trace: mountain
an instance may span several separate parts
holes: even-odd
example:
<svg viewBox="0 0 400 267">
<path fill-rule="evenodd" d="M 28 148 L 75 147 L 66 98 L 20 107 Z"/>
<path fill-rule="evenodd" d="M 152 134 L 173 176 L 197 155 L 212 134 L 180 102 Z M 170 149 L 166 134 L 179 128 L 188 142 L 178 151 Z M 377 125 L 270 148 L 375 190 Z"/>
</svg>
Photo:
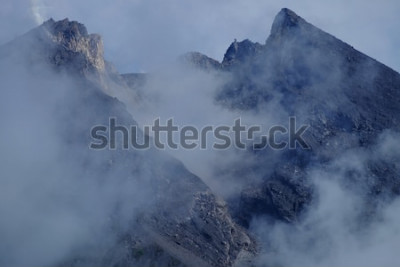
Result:
<svg viewBox="0 0 400 267">
<path fill-rule="evenodd" d="M 276 115 L 278 124 L 287 126 L 287 117 L 295 116 L 298 123 L 309 125 L 304 137 L 309 149 L 298 148 L 281 152 L 269 149 L 248 151 L 250 157 L 254 154 L 254 161 L 246 164 L 239 162 L 233 164 L 238 171 L 232 172 L 232 165 L 228 165 L 222 172 L 230 172 L 232 180 L 241 180 L 249 170 L 260 174 L 265 173 L 262 181 L 246 187 L 233 201 L 234 211 L 244 226 L 248 226 L 252 219 L 259 216 L 270 216 L 279 220 L 290 222 L 298 221 L 302 213 L 316 197 L 310 176 L 316 168 L 328 172 L 336 170 L 346 186 L 366 196 L 366 202 L 359 208 L 367 212 L 363 219 L 370 220 L 374 207 L 380 207 L 382 201 L 395 198 L 400 193 L 399 166 L 394 158 L 383 156 L 377 153 L 382 136 L 388 133 L 398 133 L 400 128 L 400 108 L 398 104 L 400 97 L 400 76 L 397 72 L 360 52 L 349 45 L 309 23 L 289 9 L 283 8 L 274 20 L 269 37 L 263 45 L 246 40 L 232 43 L 228 49 L 220 66 L 216 69 L 229 74 L 231 78 L 220 88 L 215 97 L 217 102 L 228 109 L 266 115 L 272 111 Z M 344 170 L 336 165 L 338 160 L 352 153 L 358 153 L 358 160 L 362 161 L 363 168 Z M 273 160 L 274 164 L 264 164 Z"/>
<path fill-rule="evenodd" d="M 231 218 L 224 201 L 215 195 L 201 179 L 188 171 L 183 164 L 155 148 L 144 150 L 122 149 L 122 139 L 118 139 L 117 149 L 92 150 L 88 148 L 91 140 L 89 133 L 94 125 L 109 125 L 109 118 L 115 118 L 120 125 L 137 125 L 123 103 L 110 94 L 119 90 L 130 90 L 125 81 L 126 77 L 120 76 L 103 57 L 103 44 L 99 35 L 88 33 L 84 25 L 67 19 L 60 21 L 50 19 L 40 26 L 0 48 L 1 67 L 2 77 L 9 77 L 10 94 L 4 100 L 14 104 L 4 112 L 15 113 L 21 123 L 32 124 L 30 129 L 42 153 L 26 160 L 33 161 L 47 152 L 45 143 L 50 142 L 35 133 L 42 132 L 56 139 L 50 146 L 56 150 L 57 156 L 38 164 L 67 166 L 59 169 L 67 187 L 51 189 L 52 193 L 46 191 L 42 193 L 63 196 L 64 191 L 72 190 L 56 208 L 61 212 L 65 209 L 80 210 L 82 206 L 92 210 L 82 215 L 88 222 L 94 220 L 90 228 L 104 233 L 100 239 L 92 234 L 88 240 L 98 240 L 83 249 L 76 249 L 84 245 L 78 242 L 67 255 L 48 262 L 39 260 L 50 249 L 45 244 L 37 250 L 37 254 L 22 260 L 11 253 L 9 257 L 1 257 L 0 265 L 106 265 L 121 266 L 142 265 L 231 266 L 255 253 L 255 245 L 244 229 L 237 225 Z M 46 114 L 52 114 L 46 124 L 40 123 L 43 119 L 32 107 L 31 116 L 37 118 L 38 123 L 30 123 L 26 115 L 19 116 L 18 110 L 25 109 L 23 105 L 36 106 Z M 25 103 L 10 97 L 14 94 L 37 95 Z M 53 184 L 57 182 L 57 177 L 52 177 L 49 172 L 41 173 L 47 182 Z M 52 250 L 62 241 L 62 232 L 56 231 Z M 144 142 L 144 133 L 136 130 L 133 137 Z M 21 231 L 30 226 L 31 218 L 27 217 L 21 227 Z M 49 218 L 41 218 L 38 220 L 58 220 L 58 216 L 52 217 L 48 214 Z M 35 200 L 25 196 L 20 196 L 27 201 L 36 204 Z M 12 244 L 13 240 L 2 240 L 6 246 Z M 27 84 L 19 86 L 20 76 Z M 7 140 L 11 138 L 11 134 L 2 136 Z M 35 176 L 33 170 L 25 176 Z M 85 229 L 84 225 L 77 224 L 80 230 Z M 1 245 L 0 255 L 6 255 Z M 6 214 L 13 215 L 10 207 Z M 2 173 L 11 177 L 14 173 Z M 81 203 L 74 205 L 74 199 Z M 50 202 L 57 203 L 50 198 Z"/>
<path fill-rule="evenodd" d="M 400 74 L 309 23 L 289 9 L 284 8 L 276 16 L 269 36 L 263 44 L 246 40 L 233 42 L 228 48 L 221 63 L 199 52 L 190 52 L 179 58 L 178 63 L 161 73 L 144 73 L 119 74 L 113 65 L 104 59 L 103 43 L 99 35 L 89 33 L 84 25 L 67 19 L 60 21 L 49 20 L 42 25 L 0 47 L 0 72 L 3 82 L 0 104 L 1 123 L 5 126 L 1 138 L 0 185 L 4 190 L 4 204 L 0 205 L 3 221 L 0 226 L 0 265 L 137 266 L 236 266 L 334 265 L 344 249 L 362 259 L 384 249 L 376 244 L 395 244 L 397 224 L 396 205 L 400 191 L 399 139 L 400 123 Z M 116 148 L 90 149 L 92 127 L 109 125 L 113 117 L 119 126 L 133 126 L 130 137 L 142 143 L 149 138 L 140 128 L 135 118 L 152 116 L 170 116 L 169 110 L 187 114 L 192 126 L 203 127 L 205 120 L 216 117 L 218 122 L 228 126 L 231 118 L 242 116 L 260 125 L 290 127 L 291 120 L 296 119 L 295 130 L 306 124 L 302 135 L 304 142 L 280 150 L 269 146 L 273 136 L 259 136 L 262 142 L 250 140 L 247 149 L 189 151 L 195 153 L 204 152 L 208 161 L 193 160 L 210 177 L 193 174 L 188 168 L 193 161 L 186 153 L 179 160 L 153 146 L 143 150 L 124 148 L 124 130 L 118 129 Z M 106 128 L 103 135 L 111 137 L 110 129 Z M 344 262 L 349 265 L 349 255 L 344 255 Z"/>
</svg>

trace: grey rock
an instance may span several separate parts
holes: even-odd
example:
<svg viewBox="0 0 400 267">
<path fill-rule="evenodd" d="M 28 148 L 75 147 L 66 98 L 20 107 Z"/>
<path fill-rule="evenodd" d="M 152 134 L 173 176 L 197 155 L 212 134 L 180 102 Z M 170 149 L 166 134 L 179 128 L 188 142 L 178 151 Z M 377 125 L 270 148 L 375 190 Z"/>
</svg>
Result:
<svg viewBox="0 0 400 267">
<path fill-rule="evenodd" d="M 246 62 L 247 60 L 251 60 L 252 57 L 256 57 L 258 53 L 260 53 L 263 47 L 262 45 L 258 43 L 254 43 L 247 39 L 240 42 L 235 41 L 230 45 L 225 54 L 222 63 L 221 63 L 224 69 L 227 69 L 232 67 L 232 65 L 240 64 Z"/>
<path fill-rule="evenodd" d="M 114 187 L 124 183 L 132 186 L 132 192 L 138 192 L 138 187 L 150 195 L 145 199 L 130 193 L 115 200 L 113 211 L 110 215 L 110 232 L 119 237 L 117 242 L 114 246 L 102 248 L 103 253 L 94 255 L 89 251 L 98 251 L 96 247 L 72 255 L 66 259 L 60 259 L 60 265 L 90 266 L 97 265 L 130 266 L 139 264 L 172 265 L 233 266 L 244 254 L 253 255 L 256 251 L 254 242 L 243 229 L 232 220 L 223 200 L 217 198 L 203 182 L 200 178 L 189 172 L 182 164 L 165 153 L 152 148 L 148 150 L 125 150 L 121 149 L 96 151 L 88 149 L 90 128 L 95 125 L 108 125 L 109 117 L 117 118 L 119 124 L 128 126 L 137 124 L 121 102 L 105 93 L 109 86 L 136 86 L 136 76 L 128 75 L 120 76 L 104 60 L 101 38 L 97 35 L 88 34 L 86 28 L 79 23 L 66 20 L 58 21 L 50 20 L 23 36 L 0 48 L 1 64 L 12 63 L 33 73 L 36 67 L 44 66 L 54 71 L 54 75 L 67 75 L 73 82 L 68 93 L 57 106 L 57 111 L 49 110 L 54 116 L 55 121 L 60 122 L 57 126 L 60 139 L 69 146 L 60 159 L 70 163 L 72 169 L 83 170 L 82 179 L 86 179 L 85 173 L 90 173 L 90 177 L 97 177 L 99 184 L 114 180 Z M 138 208 L 132 216 L 128 216 L 120 210 Z M 138 130 L 136 138 L 143 141 L 143 133 Z M 120 226 L 128 222 L 128 227 Z"/>
<path fill-rule="evenodd" d="M 347 151 L 358 149 L 372 153 L 377 139 L 385 130 L 399 132 L 400 122 L 400 76 L 397 72 L 356 50 L 351 46 L 312 25 L 288 9 L 282 9 L 276 17 L 265 45 L 255 45 L 247 40 L 232 44 L 228 49 L 224 61 L 231 62 L 224 70 L 233 74 L 231 81 L 224 85 L 216 96 L 217 101 L 229 109 L 248 110 L 263 114 L 270 103 L 279 103 L 276 114 L 286 114 L 297 117 L 298 122 L 310 125 L 304 137 L 312 149 L 306 150 L 298 148 L 292 151 L 282 152 L 269 175 L 263 177 L 263 182 L 249 187 L 241 195 L 238 216 L 246 226 L 253 216 L 269 216 L 289 222 L 296 221 L 301 212 L 314 197 L 312 188 L 307 185 L 308 169 L 317 166 L 322 169 L 329 169 L 335 159 Z M 371 157 L 367 161 L 370 167 L 363 179 L 351 182 L 351 174 L 342 178 L 354 188 L 364 188 L 363 194 L 367 195 L 371 201 L 379 199 L 378 195 L 397 195 L 400 176 L 391 174 L 398 173 L 398 166 L 394 165 L 393 159 L 384 160 Z M 250 151 L 258 155 L 259 160 L 251 166 L 240 166 L 245 169 L 258 168 L 261 173 L 262 166 L 254 166 L 268 160 L 269 151 Z M 295 166 L 304 177 L 295 180 L 295 173 L 288 171 Z"/>
</svg>

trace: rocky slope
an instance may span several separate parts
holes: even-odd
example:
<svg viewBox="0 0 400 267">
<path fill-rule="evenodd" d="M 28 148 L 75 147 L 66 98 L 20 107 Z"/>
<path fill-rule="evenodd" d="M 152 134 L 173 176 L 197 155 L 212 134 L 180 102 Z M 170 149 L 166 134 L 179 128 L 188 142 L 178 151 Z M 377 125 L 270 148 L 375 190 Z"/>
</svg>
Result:
<svg viewBox="0 0 400 267">
<path fill-rule="evenodd" d="M 124 78 L 112 69 L 103 57 L 103 45 L 99 35 L 88 33 L 84 25 L 67 19 L 57 22 L 51 19 L 35 29 L 0 48 L 1 71 L 4 76 L 16 76 L 26 73 L 33 79 L 31 91 L 45 86 L 45 80 L 55 79 L 60 81 L 54 88 L 45 88 L 45 93 L 51 95 L 66 86 L 65 93 L 61 99 L 51 99 L 56 103 L 41 103 L 48 114 L 52 114 L 60 148 L 60 162 L 68 162 L 69 167 L 64 175 L 69 175 L 82 182 L 97 185 L 103 185 L 110 190 L 116 189 L 122 193 L 110 198 L 99 196 L 110 208 L 92 206 L 96 209 L 104 209 L 103 219 L 107 219 L 106 229 L 112 233 L 111 237 L 105 234 L 104 239 L 117 240 L 105 246 L 101 253 L 93 255 L 88 250 L 95 251 L 100 248 L 93 244 L 91 249 L 84 249 L 49 264 L 54 265 L 97 265 L 130 266 L 140 264 L 164 266 L 170 265 L 207 266 L 231 266 L 246 255 L 255 253 L 255 245 L 246 232 L 232 220 L 223 200 L 218 199 L 200 179 L 191 173 L 178 161 L 155 149 L 143 150 L 89 150 L 91 126 L 100 125 L 108 125 L 109 117 L 117 118 L 120 125 L 137 125 L 122 103 L 107 94 L 116 87 L 128 90 Z M 9 262 L 0 260 L 0 265 L 13 265 L 19 262 Z M 139 131 L 134 137 L 143 141 L 143 133 Z M 17 108 L 18 100 L 10 99 Z M 35 128 L 30 129 L 35 132 L 41 130 Z M 63 85 L 65 77 L 69 82 Z"/>
<path fill-rule="evenodd" d="M 240 181 L 241 188 L 227 200 L 220 199 L 200 178 L 188 171 L 182 163 L 163 152 L 153 148 L 141 151 L 120 149 L 88 150 L 90 128 L 95 125 L 108 125 L 110 116 L 116 118 L 121 125 L 138 125 L 121 101 L 132 104 L 123 97 L 133 92 L 146 95 L 146 84 L 153 78 L 148 74 L 120 74 L 103 57 L 103 45 L 100 36 L 88 33 L 82 24 L 65 20 L 56 22 L 51 20 L 0 48 L 0 71 L 4 78 L 13 77 L 10 92 L 14 92 L 21 77 L 31 82 L 28 93 L 35 89 L 47 95 L 60 91 L 60 97 L 36 97 L 47 114 L 51 114 L 56 135 L 57 161 L 67 165 L 63 172 L 75 182 L 72 192 L 89 183 L 88 193 L 96 196 L 93 202 L 78 204 L 83 206 L 88 205 L 102 214 L 100 221 L 106 221 L 99 237 L 94 235 L 88 236 L 94 242 L 74 247 L 52 262 L 45 262 L 36 265 L 86 266 L 101 265 L 126 266 L 235 266 L 254 265 L 253 258 L 259 251 L 258 237 L 251 237 L 253 221 L 283 222 L 296 228 L 322 196 L 316 188 L 315 178 L 332 175 L 352 194 L 362 199 L 355 212 L 360 227 L 379 217 L 379 211 L 400 194 L 400 156 L 393 148 L 400 129 L 400 74 L 358 51 L 351 46 L 317 28 L 288 9 L 282 9 L 275 19 L 269 36 L 264 44 L 254 43 L 249 40 L 232 42 L 221 63 L 197 52 L 189 53 L 180 58 L 186 68 L 197 68 L 212 76 L 201 75 L 202 79 L 222 77 L 224 82 L 215 93 L 213 100 L 219 107 L 259 118 L 273 114 L 274 124 L 287 125 L 289 116 L 296 117 L 297 123 L 310 125 L 304 135 L 308 149 L 298 146 L 294 149 L 274 150 L 270 148 L 227 151 L 227 157 L 216 161 L 215 178 L 228 177 L 221 186 Z M 24 110 L 16 98 L 8 97 L 4 103 L 10 102 L 12 107 Z M 86 199 L 71 193 L 63 202 L 70 204 L 75 199 Z M 47 171 L 49 163 L 34 160 L 34 156 L 28 158 Z M 5 260 L 0 257 L 0 265 L 18 265 L 19 261 Z M 41 132 L 40 126 L 30 123 L 32 133 Z M 144 133 L 137 131 L 134 137 L 143 142 Z M 107 190 L 98 192 L 91 187 L 103 187 Z M 263 252 L 273 246 L 266 242 Z M 50 89 L 45 80 L 54 80 Z M 4 140 L 11 139 L 11 134 L 7 131 Z M 0 242 L 0 255 L 6 251 Z M 96 213 L 90 208 L 89 217 Z M 62 189 L 54 195 L 66 193 Z"/>
<path fill-rule="evenodd" d="M 310 125 L 304 136 L 311 149 L 298 148 L 293 150 L 271 152 L 271 149 L 249 151 L 249 156 L 254 155 L 254 160 L 251 164 L 238 162 L 234 165 L 239 171 L 231 174 L 232 179 L 242 179 L 246 174 L 244 170 L 254 170 L 260 174 L 266 173 L 261 182 L 245 188 L 239 197 L 233 201 L 239 220 L 246 226 L 254 216 L 268 216 L 289 222 L 296 222 L 304 209 L 313 198 L 313 188 L 308 178 L 312 170 L 318 167 L 323 170 L 331 169 L 335 161 L 346 154 L 361 150 L 370 156 L 362 159 L 365 168 L 347 171 L 342 178 L 349 188 L 364 188 L 361 194 L 365 194 L 368 200 L 363 208 L 368 210 L 382 199 L 392 198 L 399 194 L 399 166 L 393 158 L 383 158 L 373 154 L 378 150 L 380 137 L 388 131 L 396 133 L 400 131 L 400 74 L 371 58 L 331 35 L 315 27 L 289 9 L 282 9 L 274 20 L 269 37 L 263 45 L 246 40 L 232 43 L 228 49 L 222 62 L 215 70 L 231 74 L 231 78 L 216 95 L 216 101 L 228 109 L 250 111 L 260 114 L 271 112 L 270 106 L 278 119 L 275 123 L 286 125 L 284 120 L 279 119 L 282 113 L 285 120 L 289 116 L 296 116 L 298 124 L 302 123 Z M 232 165 L 228 165 L 226 171 L 231 169 Z M 271 156 L 275 164 L 271 166 Z"/>
</svg>

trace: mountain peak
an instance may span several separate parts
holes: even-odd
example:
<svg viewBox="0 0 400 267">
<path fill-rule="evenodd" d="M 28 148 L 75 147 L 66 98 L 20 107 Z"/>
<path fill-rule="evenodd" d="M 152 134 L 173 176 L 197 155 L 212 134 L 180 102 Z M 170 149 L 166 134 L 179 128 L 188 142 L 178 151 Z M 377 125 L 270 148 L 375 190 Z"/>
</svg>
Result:
<svg viewBox="0 0 400 267">
<path fill-rule="evenodd" d="M 271 31 L 271 35 L 274 36 L 280 36 L 289 31 L 292 29 L 308 24 L 306 21 L 291 10 L 287 8 L 283 8 L 276 16 L 272 25 Z"/>
<path fill-rule="evenodd" d="M 293 11 L 287 8 L 282 8 L 278 14 L 277 15 L 275 19 L 275 20 L 279 18 L 283 18 L 288 19 L 293 21 L 291 22 L 299 22 L 297 21 L 303 19 L 299 16 Z"/>
<path fill-rule="evenodd" d="M 58 21 L 53 20 L 55 19 L 50 18 L 50 19 L 43 23 L 43 26 L 47 28 L 51 33 L 56 35 L 58 34 L 62 34 L 68 37 L 88 36 L 88 32 L 85 26 L 82 24 L 76 21 L 71 21 L 70 22 L 68 18 Z"/>
<path fill-rule="evenodd" d="M 88 34 L 86 26 L 76 21 L 71 21 L 67 18 L 59 21 L 55 21 L 52 18 L 42 24 L 41 28 L 43 28 L 48 34 L 53 43 L 57 45 L 60 49 L 65 50 L 61 57 L 57 57 L 61 62 L 54 62 L 59 66 L 63 61 L 74 58 L 78 55 L 83 55 L 83 58 L 93 67 L 99 71 L 103 71 L 105 68 L 103 43 L 100 35 L 96 34 Z"/>
<path fill-rule="evenodd" d="M 224 56 L 223 63 L 222 61 L 223 66 L 231 66 L 237 62 L 242 62 L 248 58 L 255 55 L 262 49 L 262 45 L 258 43 L 254 43 L 247 39 L 244 40 L 239 42 L 235 39 L 235 40 L 229 47 Z"/>
<path fill-rule="evenodd" d="M 280 12 L 276 16 L 273 23 L 271 30 L 270 38 L 276 40 L 281 40 L 283 35 L 290 35 L 292 31 L 298 28 L 307 27 L 312 25 L 308 23 L 294 12 L 287 8 L 282 8 Z M 258 43 L 254 43 L 247 39 L 237 43 L 236 39 L 230 46 L 224 56 L 222 63 L 223 66 L 231 66 L 237 62 L 242 62 L 248 58 L 256 55 L 263 49 L 263 45 Z"/>
</svg>

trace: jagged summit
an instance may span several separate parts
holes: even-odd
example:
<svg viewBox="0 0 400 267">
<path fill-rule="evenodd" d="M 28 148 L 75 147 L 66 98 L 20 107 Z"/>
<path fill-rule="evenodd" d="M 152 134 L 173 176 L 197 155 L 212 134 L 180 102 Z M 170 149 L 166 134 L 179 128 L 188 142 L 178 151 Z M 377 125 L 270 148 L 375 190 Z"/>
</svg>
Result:
<svg viewBox="0 0 400 267">
<path fill-rule="evenodd" d="M 283 8 L 276 16 L 272 25 L 271 30 L 271 35 L 279 35 L 286 31 L 290 30 L 292 28 L 308 24 L 306 21 L 291 10 L 287 8 Z"/>
<path fill-rule="evenodd" d="M 35 28 L 23 35 L 2 46 L 0 52 L 0 58 L 13 57 L 18 57 L 22 60 L 27 60 L 31 62 L 46 62 L 60 69 L 66 69 L 86 75 L 96 73 L 104 73 L 106 68 L 106 63 L 104 59 L 104 50 L 101 36 L 97 34 L 89 34 L 86 28 L 83 24 L 65 19 L 57 21 L 51 18 L 38 27 Z"/>
<path fill-rule="evenodd" d="M 50 34 L 49 36 L 54 44 L 59 47 L 58 51 L 64 50 L 62 54 L 54 58 L 56 61 L 56 65 L 62 64 L 65 59 L 70 59 L 83 56 L 83 59 L 89 63 L 88 65 L 99 71 L 103 71 L 105 68 L 103 43 L 100 35 L 96 34 L 89 34 L 85 26 L 79 22 L 73 21 L 69 21 L 68 18 L 58 21 L 54 21 L 52 18 L 43 23 L 41 27 Z"/>
<path fill-rule="evenodd" d="M 355 51 L 353 47 L 332 35 L 315 26 L 304 19 L 291 10 L 284 7 L 276 16 L 272 25 L 270 33 L 265 44 L 268 47 L 275 47 L 274 49 L 283 45 L 289 46 L 294 43 L 304 50 L 309 48 L 320 50 L 320 49 L 327 50 L 333 53 L 337 53 L 340 58 L 345 52 L 352 55 Z M 356 52 L 362 54 L 362 53 L 358 51 Z"/>
<path fill-rule="evenodd" d="M 64 19 L 59 21 L 55 21 L 52 17 L 48 20 L 46 21 L 41 25 L 45 27 L 54 34 L 56 35 L 61 34 L 65 36 L 70 38 L 82 36 L 87 36 L 89 35 L 87 30 L 83 23 L 82 24 L 76 21 L 71 21 L 67 18 Z"/>
<path fill-rule="evenodd" d="M 247 39 L 244 40 L 240 42 L 238 42 L 235 40 L 229 47 L 227 51 L 224 56 L 223 62 L 221 63 L 225 66 L 228 66 L 233 64 L 233 63 L 237 61 L 241 62 L 245 60 L 247 57 L 256 55 L 262 48 L 262 45 L 258 43 L 254 43 Z"/>
<path fill-rule="evenodd" d="M 340 40 L 326 33 L 309 23 L 294 12 L 287 8 L 283 8 L 276 16 L 272 25 L 269 37 L 267 39 L 264 45 L 256 42 L 253 42 L 247 39 L 239 42 L 235 40 L 228 48 L 224 56 L 222 63 L 223 67 L 227 68 L 231 68 L 241 62 L 244 62 L 254 57 L 264 50 L 273 45 L 281 46 L 285 42 L 299 37 L 310 42 L 316 43 L 319 42 L 318 36 L 324 35 L 323 41 L 326 41 L 335 43 Z"/>
<path fill-rule="evenodd" d="M 246 39 L 242 41 L 237 41 L 236 39 L 231 43 L 226 52 L 220 66 L 217 68 L 226 69 L 230 69 L 241 63 L 250 60 L 260 54 L 262 51 L 267 49 L 272 46 L 280 46 L 285 42 L 289 42 L 294 39 L 302 39 L 306 42 L 316 44 L 320 44 L 325 45 L 329 43 L 333 46 L 338 44 L 343 45 L 344 43 L 338 39 L 309 23 L 291 10 L 287 8 L 282 8 L 275 18 L 271 28 L 270 34 L 265 43 L 263 44 Z M 197 56 L 192 59 L 194 65 L 202 68 L 201 64 L 197 64 Z"/>
</svg>

